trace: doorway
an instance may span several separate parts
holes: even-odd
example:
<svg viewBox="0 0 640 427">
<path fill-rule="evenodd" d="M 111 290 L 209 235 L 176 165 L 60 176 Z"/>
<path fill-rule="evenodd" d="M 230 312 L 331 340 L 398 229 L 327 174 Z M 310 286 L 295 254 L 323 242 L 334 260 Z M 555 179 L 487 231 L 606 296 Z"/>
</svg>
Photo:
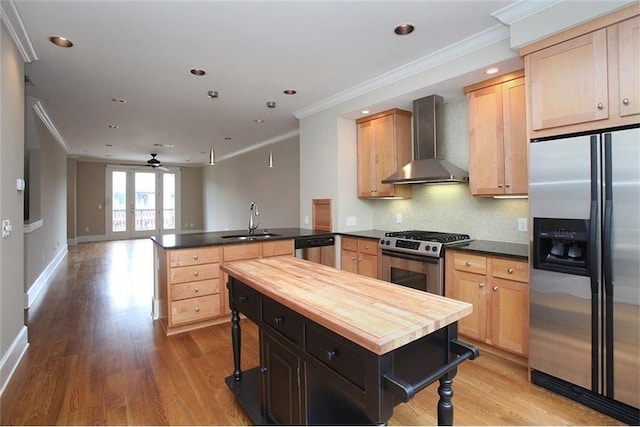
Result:
<svg viewBox="0 0 640 427">
<path fill-rule="evenodd" d="M 166 171 L 155 169 L 141 171 L 139 167 L 113 166 L 107 166 L 107 193 L 106 225 L 107 235 L 112 239 L 126 239 L 148 237 L 153 235 L 177 232 L 176 227 L 179 223 L 178 200 L 179 184 L 178 186 L 179 172 L 170 170 Z"/>
</svg>

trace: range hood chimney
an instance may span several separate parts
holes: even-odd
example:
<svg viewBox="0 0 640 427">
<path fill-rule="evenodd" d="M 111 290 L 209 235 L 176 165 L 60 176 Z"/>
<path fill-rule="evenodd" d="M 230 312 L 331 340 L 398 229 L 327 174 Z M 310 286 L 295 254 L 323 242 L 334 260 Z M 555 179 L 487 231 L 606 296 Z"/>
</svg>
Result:
<svg viewBox="0 0 640 427">
<path fill-rule="evenodd" d="M 413 156 L 414 160 L 392 175 L 383 180 L 382 183 L 389 184 L 453 183 L 469 182 L 468 172 L 443 159 L 437 158 L 437 145 L 442 139 L 443 117 L 443 97 L 436 95 L 432 95 L 413 101 Z"/>
</svg>

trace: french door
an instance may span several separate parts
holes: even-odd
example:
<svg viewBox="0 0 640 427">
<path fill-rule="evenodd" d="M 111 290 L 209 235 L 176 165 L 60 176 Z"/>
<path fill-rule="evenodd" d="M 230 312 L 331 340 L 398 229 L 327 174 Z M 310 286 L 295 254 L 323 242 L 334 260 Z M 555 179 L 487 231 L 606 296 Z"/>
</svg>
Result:
<svg viewBox="0 0 640 427">
<path fill-rule="evenodd" d="M 175 171 L 143 170 L 137 167 L 130 168 L 124 167 L 107 166 L 107 193 L 106 225 L 107 235 L 113 239 L 124 239 L 146 237 L 154 235 L 177 232 L 176 228 L 179 223 L 177 209 L 178 183 L 179 175 Z"/>
</svg>

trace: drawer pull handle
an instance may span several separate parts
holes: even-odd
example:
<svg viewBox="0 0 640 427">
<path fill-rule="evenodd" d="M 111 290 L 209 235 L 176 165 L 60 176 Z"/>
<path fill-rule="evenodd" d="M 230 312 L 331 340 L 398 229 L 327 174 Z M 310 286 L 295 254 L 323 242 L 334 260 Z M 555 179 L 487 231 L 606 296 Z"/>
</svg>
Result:
<svg viewBox="0 0 640 427">
<path fill-rule="evenodd" d="M 325 354 L 328 361 L 330 361 L 338 357 L 338 352 L 336 349 L 332 349 L 330 350 L 326 350 Z"/>
<path fill-rule="evenodd" d="M 480 283 L 479 286 L 481 288 L 485 287 L 485 283 Z"/>
<path fill-rule="evenodd" d="M 193 274 L 195 275 L 193 276 L 197 276 L 195 277 L 199 276 L 199 272 L 197 271 L 196 270 Z"/>
<path fill-rule="evenodd" d="M 509 274 L 513 274 L 514 273 L 514 269 L 512 268 L 510 268 L 507 270 Z"/>
<path fill-rule="evenodd" d="M 631 103 L 630 102 L 629 98 L 624 98 L 622 101 L 622 103 L 626 106 L 627 106 Z"/>
<path fill-rule="evenodd" d="M 194 292 L 197 293 L 199 292 L 199 288 L 194 288 Z"/>
<path fill-rule="evenodd" d="M 198 260 L 198 255 L 194 255 L 193 258 L 194 260 Z"/>
<path fill-rule="evenodd" d="M 199 312 L 200 311 L 199 307 L 195 307 L 195 312 Z"/>
<path fill-rule="evenodd" d="M 280 325 L 285 322 L 284 316 L 277 316 L 273 318 L 276 325 Z"/>
<path fill-rule="evenodd" d="M 248 301 L 249 298 L 248 297 L 244 295 L 240 295 L 238 298 L 240 302 L 244 302 Z"/>
<path fill-rule="evenodd" d="M 470 267 L 472 265 L 470 261 L 467 261 L 466 264 L 467 267 Z"/>
<path fill-rule="evenodd" d="M 497 291 L 498 290 L 498 286 L 493 286 L 492 290 L 493 288 L 493 291 Z"/>
<path fill-rule="evenodd" d="M 604 109 L 604 105 L 603 103 L 599 103 L 598 102 L 597 107 L 599 110 L 603 110 Z"/>
</svg>

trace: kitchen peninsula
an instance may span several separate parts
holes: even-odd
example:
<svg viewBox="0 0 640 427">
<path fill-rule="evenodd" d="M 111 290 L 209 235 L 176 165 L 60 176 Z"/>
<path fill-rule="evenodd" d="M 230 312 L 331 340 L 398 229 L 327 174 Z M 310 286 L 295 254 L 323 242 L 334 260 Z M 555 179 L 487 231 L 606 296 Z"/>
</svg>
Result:
<svg viewBox="0 0 640 427">
<path fill-rule="evenodd" d="M 479 355 L 476 348 L 457 340 L 457 321 L 472 312 L 471 305 L 461 302 L 287 256 L 280 256 L 225 263 L 221 268 L 229 277 L 228 285 L 231 307 L 234 372 L 225 380 L 255 424 L 384 424 L 391 418 L 394 405 L 410 400 L 415 394 L 434 381 L 439 380 L 438 424 L 445 425 L 453 424 L 452 382 L 458 364 Z M 240 313 L 256 323 L 260 330 L 260 365 L 243 371 L 240 363 L 241 324 Z"/>
</svg>

